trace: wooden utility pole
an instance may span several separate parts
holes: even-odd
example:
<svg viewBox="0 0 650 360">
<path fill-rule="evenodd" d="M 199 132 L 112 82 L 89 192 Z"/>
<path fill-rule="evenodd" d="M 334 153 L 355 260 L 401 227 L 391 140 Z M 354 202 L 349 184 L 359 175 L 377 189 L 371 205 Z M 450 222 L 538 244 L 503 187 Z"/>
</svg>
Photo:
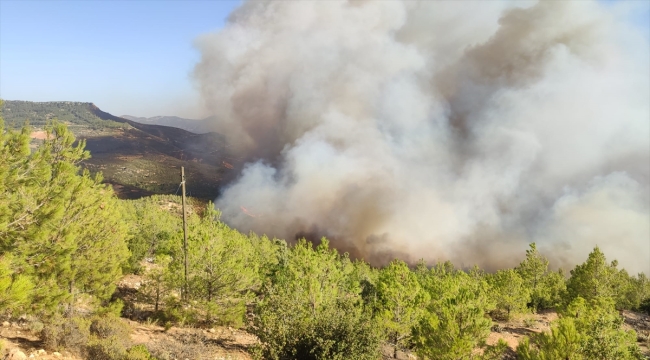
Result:
<svg viewBox="0 0 650 360">
<path fill-rule="evenodd" d="M 184 239 L 183 243 L 184 255 L 184 287 L 183 298 L 187 301 L 188 293 L 188 263 L 187 236 L 186 213 L 185 205 L 186 203 L 186 185 L 185 180 L 184 167 L 181 166 L 181 175 L 182 197 L 182 207 L 183 229 L 183 233 Z"/>
</svg>

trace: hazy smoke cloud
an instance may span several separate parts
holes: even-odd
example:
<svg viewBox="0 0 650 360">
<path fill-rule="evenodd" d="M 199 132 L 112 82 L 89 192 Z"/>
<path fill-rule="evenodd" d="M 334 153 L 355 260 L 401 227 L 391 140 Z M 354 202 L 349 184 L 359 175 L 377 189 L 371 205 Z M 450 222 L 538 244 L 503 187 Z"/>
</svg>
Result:
<svg viewBox="0 0 650 360">
<path fill-rule="evenodd" d="M 599 245 L 610 259 L 616 258 L 631 272 L 650 270 L 650 103 L 648 41 L 622 20 L 619 14 L 591 1 L 514 2 L 374 1 L 244 2 L 221 31 L 201 37 L 197 43 L 203 57 L 194 72 L 207 107 L 220 121 L 216 125 L 247 164 L 216 202 L 225 220 L 236 227 L 285 238 L 329 236 L 338 247 L 377 264 L 397 256 L 409 261 L 449 259 L 460 265 L 478 264 L 490 268 L 518 263 L 529 243 L 535 241 L 556 264 L 568 267 L 583 261 L 594 246 Z"/>
</svg>

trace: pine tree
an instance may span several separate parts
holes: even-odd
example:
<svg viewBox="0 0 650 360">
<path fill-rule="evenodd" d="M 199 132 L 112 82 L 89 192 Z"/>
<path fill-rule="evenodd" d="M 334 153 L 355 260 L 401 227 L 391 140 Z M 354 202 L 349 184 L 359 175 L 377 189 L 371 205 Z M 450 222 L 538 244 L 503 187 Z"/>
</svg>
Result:
<svg viewBox="0 0 650 360">
<path fill-rule="evenodd" d="M 528 302 L 530 298 L 530 290 L 525 285 L 524 281 L 516 271 L 511 269 L 501 270 L 488 277 L 488 281 L 492 289 L 492 295 L 496 302 L 497 309 L 506 312 L 506 318 L 510 318 L 512 312 L 523 312 L 526 308 Z"/>
<path fill-rule="evenodd" d="M 593 301 L 599 298 L 608 298 L 615 299 L 619 292 L 620 278 L 616 267 L 618 262 L 614 261 L 610 264 L 607 264 L 605 256 L 597 246 L 589 255 L 585 263 L 578 265 L 571 271 L 571 276 L 567 282 L 567 288 L 570 299 L 574 299 L 580 297 L 588 301 Z"/>
<path fill-rule="evenodd" d="M 125 244 L 126 230 L 121 219 L 121 211 L 111 189 L 101 183 L 101 176 L 93 177 L 86 171 L 80 173 L 78 163 L 89 156 L 83 141 L 76 143 L 74 137 L 64 125 L 55 122 L 47 130 L 47 138 L 35 151 L 29 151 L 29 128 L 25 127 L 19 132 L 1 130 L 0 145 L 0 255 L 12 254 L 15 276 L 29 276 L 35 285 L 31 294 L 33 311 L 43 310 L 47 313 L 60 310 L 59 304 L 67 304 L 71 311 L 74 295 L 81 293 L 87 293 L 101 300 L 109 297 L 121 272 L 121 264 L 129 254 Z"/>
<path fill-rule="evenodd" d="M 154 257 L 161 254 L 172 255 L 173 251 L 173 244 L 178 242 L 182 234 L 182 228 L 181 217 L 167 210 L 161 208 L 162 203 L 167 204 L 170 200 L 165 200 L 160 196 L 153 196 L 135 200 L 123 201 L 123 207 L 125 211 L 124 217 L 129 230 L 129 234 L 128 247 L 131 253 L 126 270 L 130 272 L 137 273 L 140 269 L 140 262 L 146 257 Z"/>
<path fill-rule="evenodd" d="M 16 275 L 12 269 L 13 265 L 11 255 L 8 254 L 0 257 L 0 311 L 10 312 L 23 309 L 31 302 L 31 295 L 33 288 L 32 280 L 26 275 Z"/>
<path fill-rule="evenodd" d="M 236 230 L 219 221 L 219 213 L 214 209 L 213 204 L 209 203 L 201 219 L 193 219 L 189 227 L 188 245 L 189 249 L 188 259 L 190 266 L 188 277 L 189 289 L 189 298 L 198 300 L 207 312 L 208 320 L 238 325 L 242 323 L 246 304 L 252 297 L 253 292 L 261 286 L 260 267 L 263 263 L 259 263 L 255 250 L 249 238 Z"/>
<path fill-rule="evenodd" d="M 524 281 L 524 286 L 529 289 L 531 298 L 529 305 L 534 311 L 553 307 L 559 305 L 566 288 L 564 276 L 562 272 L 553 272 L 548 270 L 549 261 L 543 256 L 538 251 L 535 243 L 530 243 L 530 249 L 526 250 L 526 258 L 515 269 Z"/>
<path fill-rule="evenodd" d="M 368 360 L 378 358 L 380 336 L 378 324 L 373 321 L 369 309 L 364 308 L 355 265 L 346 255 L 342 256 L 330 248 L 327 239 L 322 239 L 320 245 L 315 249 L 303 239 L 291 249 L 286 261 L 280 262 L 269 283 L 264 288 L 262 294 L 255 307 L 255 314 L 250 331 L 258 337 L 261 343 L 257 350 L 257 357 L 267 359 L 329 359 L 336 360 L 351 359 Z"/>
<path fill-rule="evenodd" d="M 601 297 L 589 302 L 578 296 L 563 311 L 560 318 L 553 325 L 550 332 L 533 335 L 530 340 L 523 341 L 517 348 L 518 357 L 524 360 L 543 360 L 566 359 L 591 360 L 611 359 L 624 360 L 641 360 L 643 357 L 636 343 L 636 336 L 633 330 L 627 331 L 622 328 L 623 320 L 614 307 L 614 303 L 612 299 Z"/>
<path fill-rule="evenodd" d="M 378 312 L 390 343 L 395 349 L 395 357 L 398 350 L 404 348 L 409 343 L 412 328 L 420 319 L 429 296 L 421 287 L 415 275 L 404 262 L 395 260 L 380 272 L 377 284 L 377 293 L 379 302 Z"/>
<path fill-rule="evenodd" d="M 171 263 L 171 256 L 163 255 L 156 256 L 154 266 L 145 273 L 143 284 L 139 291 L 145 302 L 154 304 L 154 311 L 158 312 L 160 308 L 160 304 L 170 295 L 173 282 L 171 279 L 169 264 Z"/>
<path fill-rule="evenodd" d="M 490 331 L 491 321 L 484 315 L 494 308 L 494 304 L 490 299 L 488 292 L 488 284 L 483 280 L 454 269 L 450 262 L 435 267 L 420 277 L 422 285 L 430 295 L 431 299 L 427 307 L 427 312 L 414 329 L 413 338 L 418 355 L 424 359 L 468 359 L 476 348 L 484 346 Z"/>
</svg>

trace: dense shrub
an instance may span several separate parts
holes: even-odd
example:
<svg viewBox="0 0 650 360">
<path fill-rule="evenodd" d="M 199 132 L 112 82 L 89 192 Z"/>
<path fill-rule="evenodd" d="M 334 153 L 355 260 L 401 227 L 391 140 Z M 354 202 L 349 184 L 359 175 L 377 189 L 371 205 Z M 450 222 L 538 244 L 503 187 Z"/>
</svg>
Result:
<svg viewBox="0 0 650 360">
<path fill-rule="evenodd" d="M 126 347 L 124 345 L 120 340 L 114 337 L 110 337 L 105 339 L 99 338 L 92 338 L 86 346 L 86 352 L 88 359 L 99 360 L 124 360 L 127 355 Z"/>
<path fill-rule="evenodd" d="M 113 337 L 118 339 L 124 342 L 128 342 L 130 330 L 130 327 L 121 318 L 110 316 L 105 317 L 97 317 L 91 320 L 89 329 L 90 333 L 98 338 L 105 339 Z"/>
<path fill-rule="evenodd" d="M 594 299 L 588 302 L 578 296 L 562 312 L 560 319 L 553 324 L 551 331 L 535 335 L 528 340 L 523 341 L 517 348 L 517 354 L 523 360 L 566 359 L 600 360 L 605 359 L 640 360 L 644 358 L 641 354 L 640 350 L 636 343 L 636 334 L 631 330 L 627 331 L 622 328 L 623 320 L 614 307 L 614 302 L 610 299 L 603 297 Z"/>
<path fill-rule="evenodd" d="M 46 348 L 56 350 L 62 350 L 64 349 L 77 354 L 84 354 L 86 345 L 90 338 L 90 321 L 82 317 L 65 318 L 61 317 L 54 317 L 46 324 L 41 332 L 41 339 Z"/>
<path fill-rule="evenodd" d="M 155 360 L 150 353 L 148 349 L 147 349 L 145 345 L 139 344 L 141 345 L 135 345 L 128 349 L 124 360 Z"/>
<path fill-rule="evenodd" d="M 69 318 L 57 317 L 50 319 L 41 332 L 41 338 L 46 348 L 54 350 L 66 350 L 85 358 L 101 360 L 122 360 L 126 359 L 128 349 L 130 345 L 130 327 L 120 318 L 110 315 L 106 316 L 95 316 L 91 318 L 78 317 Z"/>
<path fill-rule="evenodd" d="M 271 359 L 376 359 L 379 355 L 380 335 L 377 330 L 378 326 L 372 319 L 370 310 L 364 307 L 359 283 L 351 280 L 356 266 L 345 256 L 341 257 L 335 250 L 329 249 L 327 240 L 323 239 L 322 243 L 315 249 L 303 239 L 291 251 L 286 262 L 279 264 L 270 284 L 265 287 L 261 298 L 255 308 L 255 314 L 250 331 L 259 337 L 261 344 L 256 350 L 256 358 Z"/>
<path fill-rule="evenodd" d="M 477 274 L 471 275 L 453 268 L 452 264 L 446 263 L 437 266 L 428 271 L 420 271 L 420 277 L 422 285 L 430 294 L 431 299 L 427 307 L 427 312 L 414 329 L 414 342 L 418 355 L 424 359 L 467 359 L 476 348 L 483 347 L 490 332 L 491 321 L 485 314 L 495 307 L 489 296 L 489 285 Z"/>
</svg>

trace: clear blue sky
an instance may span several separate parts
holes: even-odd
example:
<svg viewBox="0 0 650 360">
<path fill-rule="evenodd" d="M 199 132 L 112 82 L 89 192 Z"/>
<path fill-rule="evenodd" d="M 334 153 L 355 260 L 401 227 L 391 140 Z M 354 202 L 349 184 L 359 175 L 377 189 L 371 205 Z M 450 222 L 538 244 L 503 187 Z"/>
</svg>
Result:
<svg viewBox="0 0 650 360">
<path fill-rule="evenodd" d="M 26 1 L 0 0 L 0 98 L 11 100 L 52 101 L 61 100 L 94 102 L 102 109 L 116 115 L 156 116 L 163 115 L 198 116 L 197 97 L 190 79 L 190 74 L 200 55 L 193 47 L 193 41 L 198 35 L 221 28 L 230 13 L 240 1 L 38 1 Z"/>
<path fill-rule="evenodd" d="M 54 0 L 36 1 L 0 0 L 0 98 L 12 100 L 50 101 L 61 100 L 94 102 L 102 109 L 116 115 L 152 116 L 159 115 L 176 115 L 188 117 L 200 117 L 197 94 L 189 75 L 198 60 L 199 54 L 193 47 L 193 41 L 198 35 L 221 28 L 230 13 L 241 1 L 150 1 L 146 0 L 132 1 L 111 0 L 107 1 L 58 1 Z M 649 33 L 650 0 L 627 0 L 647 4 L 630 15 L 630 21 L 644 27 Z M 607 4 L 617 0 L 600 0 Z"/>
</svg>

